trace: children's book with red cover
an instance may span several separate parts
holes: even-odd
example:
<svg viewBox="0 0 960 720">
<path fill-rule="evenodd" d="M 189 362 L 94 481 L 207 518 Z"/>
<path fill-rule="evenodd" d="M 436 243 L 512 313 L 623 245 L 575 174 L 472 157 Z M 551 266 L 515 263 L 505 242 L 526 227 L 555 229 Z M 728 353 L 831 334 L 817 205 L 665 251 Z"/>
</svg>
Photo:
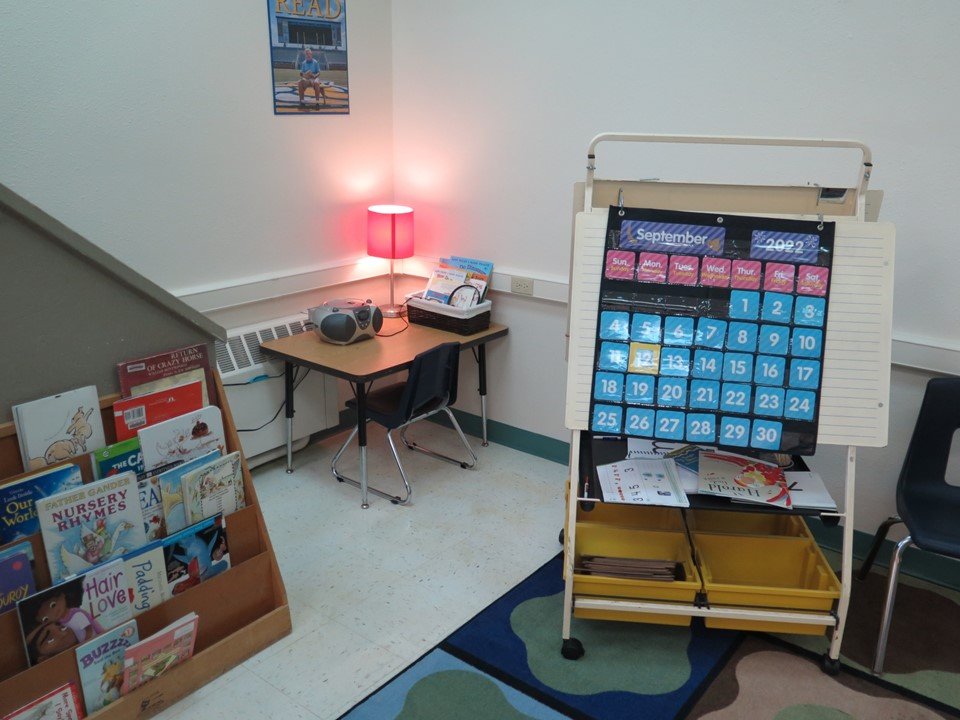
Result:
<svg viewBox="0 0 960 720">
<path fill-rule="evenodd" d="M 793 506 L 783 470 L 775 464 L 762 461 L 751 457 L 720 451 L 701 451 L 699 455 L 699 479 L 698 490 L 700 494 L 727 497 L 739 502 L 759 503 L 788 509 Z"/>
<path fill-rule="evenodd" d="M 128 360 L 118 364 L 118 374 L 122 397 L 129 397 L 152 392 L 194 380 L 203 380 L 203 405 L 209 404 L 209 390 L 213 385 L 213 377 L 210 364 L 208 347 L 204 342 L 195 345 L 141 358 Z"/>
<path fill-rule="evenodd" d="M 177 664 L 191 657 L 194 650 L 198 624 L 198 616 L 192 612 L 163 629 L 127 648 L 124 653 L 124 673 L 121 694 L 125 694 L 149 681 L 158 677 Z"/>
<path fill-rule="evenodd" d="M 44 695 L 12 713 L 4 716 L 3 720 L 34 720 L 38 718 L 47 718 L 59 720 L 81 720 L 84 716 L 77 688 L 73 682 L 69 682 Z"/>
<path fill-rule="evenodd" d="M 197 380 L 133 397 L 120 399 L 114 403 L 113 412 L 117 441 L 123 441 L 137 436 L 138 429 L 159 423 L 201 408 L 204 406 L 202 381 Z"/>
</svg>

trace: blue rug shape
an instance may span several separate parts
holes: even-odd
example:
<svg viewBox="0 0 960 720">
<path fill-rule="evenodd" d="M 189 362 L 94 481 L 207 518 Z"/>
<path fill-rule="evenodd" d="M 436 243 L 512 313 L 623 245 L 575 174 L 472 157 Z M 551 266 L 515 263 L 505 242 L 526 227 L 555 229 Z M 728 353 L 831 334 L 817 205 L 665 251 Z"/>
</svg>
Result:
<svg viewBox="0 0 960 720">
<path fill-rule="evenodd" d="M 586 652 L 578 661 L 565 660 L 561 656 L 562 592 L 562 555 L 557 556 L 450 636 L 439 647 L 573 717 L 611 719 L 664 719 L 682 716 L 693 703 L 704 686 L 719 671 L 744 634 L 738 632 L 706 630 L 697 619 L 688 627 L 573 619 L 572 636 L 582 641 Z"/>
<path fill-rule="evenodd" d="M 563 720 L 566 716 L 553 710 L 441 650 L 434 649 L 344 715 L 341 720 L 384 720 L 391 717 L 400 720 L 447 720 L 458 717 L 469 717 L 478 720 L 518 720 L 529 718 L 536 720 Z"/>
</svg>

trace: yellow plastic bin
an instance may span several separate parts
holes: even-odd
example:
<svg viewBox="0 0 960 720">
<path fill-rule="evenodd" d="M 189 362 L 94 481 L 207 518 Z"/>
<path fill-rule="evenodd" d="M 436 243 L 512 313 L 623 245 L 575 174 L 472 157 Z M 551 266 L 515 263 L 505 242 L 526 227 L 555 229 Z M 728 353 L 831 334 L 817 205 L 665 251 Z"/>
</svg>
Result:
<svg viewBox="0 0 960 720">
<path fill-rule="evenodd" d="M 681 508 L 609 503 L 598 502 L 593 504 L 593 509 L 588 511 L 578 506 L 577 513 L 578 522 L 598 523 L 627 527 L 635 529 L 683 532 L 684 526 Z"/>
<path fill-rule="evenodd" d="M 684 532 L 649 531 L 596 523 L 577 523 L 574 566 L 578 567 L 582 556 L 589 555 L 669 560 L 681 563 L 685 576 L 684 580 L 664 581 L 607 577 L 574 572 L 574 595 L 589 596 L 619 599 L 638 599 L 692 604 L 702 585 L 691 554 L 688 539 Z M 574 611 L 575 616 L 589 619 L 620 620 L 677 625 L 690 625 L 690 616 L 579 609 Z"/>
<path fill-rule="evenodd" d="M 711 605 L 830 612 L 840 594 L 840 583 L 816 543 L 807 538 L 698 533 L 693 533 L 693 541 L 698 558 L 708 601 Z M 808 634 L 822 634 L 826 625 L 815 625 L 767 622 L 758 620 L 733 620 L 706 618 L 706 626 L 718 628 Z"/>
<path fill-rule="evenodd" d="M 694 509 L 687 512 L 687 521 L 691 532 L 736 534 L 737 535 L 761 535 L 799 537 L 813 540 L 805 520 L 801 516 L 788 514 L 779 514 L 775 512 L 743 512 Z"/>
</svg>

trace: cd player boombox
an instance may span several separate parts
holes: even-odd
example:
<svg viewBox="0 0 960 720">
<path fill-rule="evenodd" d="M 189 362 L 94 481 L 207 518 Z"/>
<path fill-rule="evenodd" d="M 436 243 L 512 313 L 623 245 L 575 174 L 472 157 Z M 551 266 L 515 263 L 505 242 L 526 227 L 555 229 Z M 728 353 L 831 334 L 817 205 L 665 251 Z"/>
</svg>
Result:
<svg viewBox="0 0 960 720">
<path fill-rule="evenodd" d="M 374 337 L 383 325 L 383 317 L 380 309 L 369 300 L 364 300 L 342 298 L 325 301 L 321 305 L 308 310 L 309 319 L 314 325 L 315 332 L 322 340 L 330 343 L 343 345 Z"/>
</svg>

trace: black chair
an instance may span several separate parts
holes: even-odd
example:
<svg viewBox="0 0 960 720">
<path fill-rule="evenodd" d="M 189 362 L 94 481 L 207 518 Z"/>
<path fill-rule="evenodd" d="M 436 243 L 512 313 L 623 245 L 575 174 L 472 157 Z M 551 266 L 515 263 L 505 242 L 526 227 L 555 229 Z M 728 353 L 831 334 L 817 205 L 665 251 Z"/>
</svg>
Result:
<svg viewBox="0 0 960 720">
<path fill-rule="evenodd" d="M 368 485 L 368 491 L 402 505 L 409 502 L 412 492 L 408 478 L 400 459 L 393 435 L 394 431 L 400 430 L 400 439 L 407 448 L 458 465 L 465 469 L 474 468 L 477 458 L 450 408 L 456 401 L 457 393 L 460 343 L 444 343 L 419 354 L 414 358 L 406 380 L 373 390 L 366 395 L 366 412 L 367 418 L 387 428 L 387 438 L 403 482 L 405 493 L 403 497 L 391 495 Z M 470 457 L 469 461 L 459 460 L 434 451 L 407 439 L 406 434 L 411 425 L 440 412 L 445 413 Z M 338 471 L 339 460 L 359 430 L 354 428 L 331 462 L 333 473 L 340 482 L 356 483 Z M 347 406 L 357 408 L 356 400 L 347 400 Z"/>
<path fill-rule="evenodd" d="M 873 670 L 876 675 L 882 672 L 896 592 L 899 569 L 904 551 L 911 546 L 953 558 L 960 558 L 960 488 L 947 483 L 945 477 L 954 432 L 960 427 L 960 378 L 936 378 L 928 382 L 914 431 L 899 476 L 896 498 L 898 515 L 887 519 L 879 527 L 870 550 L 858 574 L 858 579 L 865 579 L 891 526 L 903 522 L 910 534 L 898 543 L 891 559 L 886 596 Z"/>
</svg>

